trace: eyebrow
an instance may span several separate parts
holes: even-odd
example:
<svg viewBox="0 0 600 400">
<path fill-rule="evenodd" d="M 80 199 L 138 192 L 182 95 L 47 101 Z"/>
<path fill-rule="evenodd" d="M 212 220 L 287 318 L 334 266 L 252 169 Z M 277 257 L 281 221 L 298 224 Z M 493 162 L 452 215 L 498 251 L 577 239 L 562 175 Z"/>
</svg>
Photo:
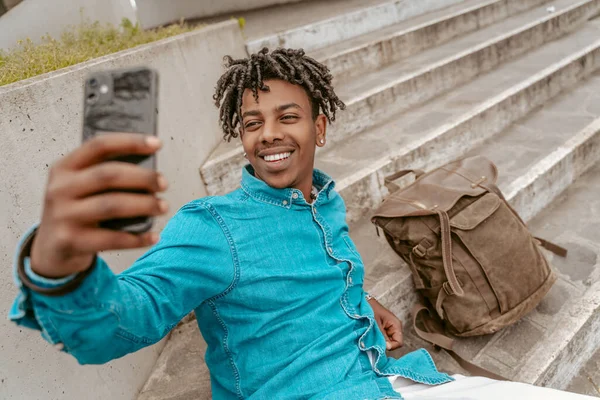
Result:
<svg viewBox="0 0 600 400">
<path fill-rule="evenodd" d="M 301 110 L 302 110 L 302 107 L 296 103 L 292 102 L 290 103 L 284 104 L 277 107 L 276 106 L 276 111 L 281 112 L 291 108 L 297 108 Z M 263 114 L 258 110 L 250 110 L 245 112 L 242 115 L 242 119 L 248 116 L 258 116 Z"/>
<path fill-rule="evenodd" d="M 296 103 L 292 103 L 294 102 L 286 104 L 279 106 L 278 106 L 276 110 L 280 112 L 292 108 L 297 108 L 301 110 L 302 110 L 302 107 Z"/>
<path fill-rule="evenodd" d="M 260 111 L 256 110 L 249 110 L 251 111 L 247 111 L 242 114 L 242 119 L 248 116 L 258 116 L 263 114 Z"/>
</svg>

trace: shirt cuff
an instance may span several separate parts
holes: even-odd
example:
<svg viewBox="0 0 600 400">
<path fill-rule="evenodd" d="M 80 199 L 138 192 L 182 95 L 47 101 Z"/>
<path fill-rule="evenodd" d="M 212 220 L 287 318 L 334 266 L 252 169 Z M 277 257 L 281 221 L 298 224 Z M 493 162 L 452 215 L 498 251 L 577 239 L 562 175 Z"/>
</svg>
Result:
<svg viewBox="0 0 600 400">
<path fill-rule="evenodd" d="M 13 264 L 13 275 L 18 291 L 8 314 L 8 319 L 18 325 L 41 331 L 42 336 L 50 343 L 55 344 L 59 342 L 58 334 L 50 322 L 47 314 L 53 312 L 50 310 L 70 311 L 78 309 L 83 305 L 88 304 L 94 300 L 94 293 L 100 283 L 109 278 L 112 273 L 104 262 L 98 256 L 92 268 L 94 269 L 81 285 L 72 292 L 60 297 L 48 297 L 42 294 L 38 294 L 25 286 L 21 281 L 17 272 L 18 264 L 18 256 L 24 244 L 31 235 L 35 234 L 38 225 L 33 225 L 23 236 L 17 246 Z M 31 269 L 29 257 L 25 257 L 24 262 L 24 267 L 27 277 L 36 285 L 46 288 L 55 288 L 66 284 L 75 278 L 77 274 L 57 279 L 51 279 L 40 276 Z"/>
<path fill-rule="evenodd" d="M 24 260 L 24 266 L 25 272 L 27 276 L 32 282 L 38 286 L 45 288 L 54 288 L 62 286 L 73 280 L 78 274 L 74 274 L 61 278 L 54 279 L 43 277 L 35 273 L 32 269 L 30 263 L 30 257 L 26 257 Z"/>
</svg>

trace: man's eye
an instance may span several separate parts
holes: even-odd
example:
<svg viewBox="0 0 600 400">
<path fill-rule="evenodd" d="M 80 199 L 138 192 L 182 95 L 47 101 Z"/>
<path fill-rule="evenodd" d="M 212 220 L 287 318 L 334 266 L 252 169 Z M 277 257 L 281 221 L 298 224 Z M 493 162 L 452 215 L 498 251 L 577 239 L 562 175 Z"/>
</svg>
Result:
<svg viewBox="0 0 600 400">
<path fill-rule="evenodd" d="M 286 115 L 282 117 L 281 120 L 296 120 L 298 117 L 294 115 Z"/>
<path fill-rule="evenodd" d="M 251 128 L 258 125 L 260 123 L 256 121 L 252 122 L 250 122 L 245 125 L 246 130 L 247 128 Z"/>
</svg>

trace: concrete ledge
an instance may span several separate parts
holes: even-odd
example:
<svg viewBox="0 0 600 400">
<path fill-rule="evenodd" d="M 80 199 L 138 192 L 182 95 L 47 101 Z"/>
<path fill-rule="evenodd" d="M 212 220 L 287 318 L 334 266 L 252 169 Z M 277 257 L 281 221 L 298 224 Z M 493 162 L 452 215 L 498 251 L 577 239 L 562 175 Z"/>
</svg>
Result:
<svg viewBox="0 0 600 400">
<path fill-rule="evenodd" d="M 99 2 L 95 0 L 28 0 L 21 3 L 0 18 L 0 49 L 9 49 L 17 46 L 17 41 L 29 38 L 34 42 L 39 42 L 44 35 L 48 34 L 57 39 L 68 26 L 78 24 L 82 17 L 103 23 L 110 23 L 117 26 L 121 23 L 122 18 L 127 18 L 132 22 L 138 21 L 135 11 L 132 7 L 129 0 L 111 0 L 107 2 Z"/>
<path fill-rule="evenodd" d="M 18 40 L 29 38 L 35 42 L 39 41 L 43 35 L 49 34 L 54 37 L 59 37 L 64 29 L 79 22 L 82 15 L 96 21 L 103 23 L 110 23 L 118 27 L 124 17 L 135 23 L 137 22 L 145 29 L 161 26 L 178 21 L 183 18 L 187 20 L 209 17 L 222 14 L 240 12 L 279 4 L 300 2 L 306 0 L 231 0 L 209 1 L 187 0 L 146 0 L 142 1 L 120 0 L 99 1 L 93 0 L 27 0 L 0 18 L 0 49 L 8 49 L 16 46 Z"/>
<path fill-rule="evenodd" d="M 187 19 L 194 19 L 210 17 L 230 13 L 235 13 L 282 4 L 299 2 L 304 0 L 246 0 L 242 1 L 236 0 L 204 1 L 190 0 L 146 0 L 137 2 L 137 17 L 143 27 L 150 28 L 159 26 L 176 21 L 182 18 Z"/>
<path fill-rule="evenodd" d="M 7 288 L 0 293 L 0 303 L 8 307 L 15 296 L 11 269 L 12 255 L 18 239 L 29 226 L 38 221 L 48 168 L 60 156 L 81 144 L 81 111 L 83 107 L 83 81 L 88 72 L 107 68 L 146 65 L 156 68 L 160 73 L 159 135 L 165 144 L 158 156 L 158 167 L 169 181 L 170 187 L 165 196 L 170 203 L 172 215 L 184 203 L 206 195 L 198 173 L 199 167 L 222 138 L 218 125 L 218 111 L 213 103 L 212 94 L 215 83 L 223 71 L 222 58 L 226 53 L 241 58 L 246 53 L 237 21 L 230 21 L 197 31 L 139 47 L 0 88 L 0 131 L 3 135 L 0 162 L 0 170 L 6 171 L 0 184 L 0 200 L 4 206 L 1 215 L 1 262 L 5 267 L 0 274 L 0 286 Z M 79 367 L 73 358 L 57 352 L 39 338 L 39 333 L 17 328 L 3 317 L 1 322 L 3 355 L 2 393 L 17 398 L 70 398 L 130 400 L 143 385 L 158 355 L 161 346 L 152 347 L 100 367 Z M 122 271 L 141 255 L 142 251 L 108 252 L 105 257 L 115 271 Z M 159 229 L 167 219 L 161 219 L 157 223 Z M 4 316 L 9 310 L 3 309 Z"/>
<path fill-rule="evenodd" d="M 302 48 L 306 51 L 310 51 L 349 39 L 399 22 L 423 13 L 437 9 L 456 3 L 461 0 L 396 0 L 338 16 L 301 27 L 278 33 L 262 38 L 249 41 L 247 47 L 249 53 L 254 53 L 265 47 L 273 48 L 281 47 Z"/>
</svg>

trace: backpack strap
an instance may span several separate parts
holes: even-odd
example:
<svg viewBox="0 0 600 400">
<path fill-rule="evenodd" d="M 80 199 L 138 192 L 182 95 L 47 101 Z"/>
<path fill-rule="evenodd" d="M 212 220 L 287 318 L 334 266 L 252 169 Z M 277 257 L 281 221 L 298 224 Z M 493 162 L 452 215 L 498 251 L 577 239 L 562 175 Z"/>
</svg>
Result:
<svg viewBox="0 0 600 400">
<path fill-rule="evenodd" d="M 440 216 L 440 230 L 442 253 L 442 259 L 445 273 L 448 280 L 448 286 L 444 288 L 449 291 L 448 295 L 456 295 L 461 297 L 465 294 L 456 276 L 453 265 L 452 258 L 452 244 L 451 237 L 450 220 L 448 214 L 444 211 L 437 209 L 434 211 Z"/>
<path fill-rule="evenodd" d="M 558 245 L 544 239 L 537 237 L 533 237 L 540 242 L 540 245 L 548 250 L 561 257 L 566 257 L 568 252 L 568 250 Z"/>
<path fill-rule="evenodd" d="M 428 308 L 421 304 L 416 304 L 412 311 L 413 317 L 413 326 L 415 331 L 420 338 L 432 344 L 437 348 L 441 348 L 445 350 L 461 367 L 472 375 L 485 377 L 496 380 L 509 381 L 509 379 L 478 366 L 466 360 L 455 352 L 453 349 L 454 340 L 444 334 L 442 329 L 432 318 Z M 420 329 L 417 325 L 417 319 L 419 314 L 423 314 L 422 322 L 426 330 Z"/>
<path fill-rule="evenodd" d="M 400 186 L 393 182 L 394 181 L 410 173 L 415 173 L 415 179 L 419 179 L 423 175 L 426 173 L 422 170 L 418 169 L 407 169 L 405 170 L 401 170 L 384 178 L 385 185 L 391 192 L 396 191 L 400 189 Z"/>
</svg>

